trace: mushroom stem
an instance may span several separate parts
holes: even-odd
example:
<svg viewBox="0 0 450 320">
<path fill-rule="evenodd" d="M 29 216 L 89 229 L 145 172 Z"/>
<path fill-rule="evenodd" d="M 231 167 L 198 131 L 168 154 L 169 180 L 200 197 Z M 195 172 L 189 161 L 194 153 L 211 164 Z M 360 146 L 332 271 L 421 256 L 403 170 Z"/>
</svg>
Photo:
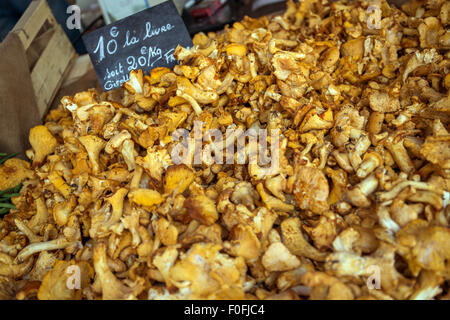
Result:
<svg viewBox="0 0 450 320">
<path fill-rule="evenodd" d="M 90 163 L 92 168 L 92 170 L 95 174 L 99 173 L 100 169 L 99 159 L 99 155 L 101 151 L 105 146 L 106 142 L 102 139 L 97 136 L 91 135 L 87 135 L 79 138 L 79 140 L 81 143 L 85 148 L 88 154 Z"/>
<path fill-rule="evenodd" d="M 443 201 L 442 199 L 437 193 L 428 191 L 417 191 L 417 192 L 410 196 L 408 198 L 409 201 L 416 202 L 424 203 L 432 205 L 435 209 L 439 211 L 443 208 Z"/>
<path fill-rule="evenodd" d="M 189 104 L 190 104 L 197 115 L 201 114 L 203 110 L 202 109 L 195 99 L 191 96 L 187 94 L 182 92 L 181 90 L 177 90 L 177 96 L 179 96 L 189 102 Z"/>
<path fill-rule="evenodd" d="M 48 216 L 49 216 L 46 204 L 42 197 L 41 197 L 37 199 L 36 200 L 36 214 L 29 220 L 28 224 L 28 228 L 37 232 L 40 227 L 41 226 L 46 224 L 48 220 Z"/>
<path fill-rule="evenodd" d="M 406 148 L 416 157 L 420 159 L 423 159 L 423 156 L 420 151 L 422 147 L 423 143 L 419 138 L 410 136 L 405 138 L 403 143 L 405 147 Z"/>
<path fill-rule="evenodd" d="M 380 166 L 382 162 L 382 158 L 378 153 L 374 152 L 369 152 L 365 154 L 363 162 L 360 165 L 356 173 L 359 178 L 364 178 L 372 172 L 378 167 Z"/>
<path fill-rule="evenodd" d="M 356 152 L 360 155 L 364 154 L 367 151 L 371 144 L 371 142 L 367 135 L 366 134 L 362 134 L 355 145 L 355 152 Z"/>
<path fill-rule="evenodd" d="M 400 230 L 400 228 L 398 224 L 391 218 L 388 210 L 386 206 L 380 206 L 377 211 L 377 217 L 378 215 L 380 225 L 387 229 L 390 233 L 395 233 Z"/>
<path fill-rule="evenodd" d="M 367 127 L 368 132 L 372 135 L 375 135 L 381 132 L 382 128 L 382 125 L 384 121 L 384 117 L 385 117 L 384 113 L 374 111 L 370 114 L 368 122 Z"/>
<path fill-rule="evenodd" d="M 403 140 L 397 143 L 394 143 L 393 139 L 391 138 L 386 141 L 385 147 L 388 149 L 392 156 L 395 162 L 398 166 L 403 172 L 409 173 L 414 170 L 414 167 L 412 162 L 403 144 Z"/>
<path fill-rule="evenodd" d="M 348 154 L 339 152 L 340 151 L 335 150 L 331 153 L 334 157 L 339 166 L 344 170 L 349 173 L 351 173 L 353 172 L 353 168 L 351 164 L 349 159 Z"/>
<path fill-rule="evenodd" d="M 228 72 L 225 76 L 222 82 L 222 84 L 216 91 L 219 95 L 224 93 L 231 85 L 234 79 L 234 76 L 230 73 L 232 72 Z"/>
<path fill-rule="evenodd" d="M 123 142 L 128 139 L 131 139 L 131 134 L 126 130 L 122 130 L 122 131 L 111 138 L 106 144 L 105 149 L 104 147 L 105 152 L 109 154 L 113 154 L 114 150 L 119 149 Z"/>
<path fill-rule="evenodd" d="M 31 243 L 34 243 L 42 241 L 41 237 L 38 236 L 34 234 L 32 230 L 25 225 L 20 219 L 15 219 L 14 221 L 17 227 L 20 231 L 26 235 Z"/>
<path fill-rule="evenodd" d="M 20 264 L 13 264 L 12 258 L 8 256 L 8 257 L 12 259 L 6 259 L 8 263 L 5 263 L 1 262 L 1 256 L 0 258 L 0 276 L 4 276 L 16 279 L 29 272 L 34 262 L 32 258 L 31 258 L 24 262 Z"/>
<path fill-rule="evenodd" d="M 354 205 L 360 207 L 368 207 L 371 205 L 371 201 L 366 197 L 376 190 L 378 186 L 379 182 L 376 176 L 372 174 L 353 188 L 349 189 L 346 194 L 346 199 Z"/>
<path fill-rule="evenodd" d="M 411 181 L 407 180 L 409 181 L 404 181 L 399 183 L 396 185 L 390 190 L 386 192 L 380 192 L 376 194 L 376 198 L 378 202 L 383 202 L 394 199 L 404 188 L 408 187 L 412 187 L 421 190 L 425 190 L 432 191 L 441 195 L 443 194 L 442 190 L 437 189 L 437 188 L 429 184 L 424 182 Z"/>
<path fill-rule="evenodd" d="M 134 143 L 132 140 L 128 139 L 122 143 L 121 150 L 121 152 L 125 162 L 127 165 L 129 171 L 133 171 L 136 167 L 135 162 L 135 154 Z"/>
<path fill-rule="evenodd" d="M 104 229 L 107 230 L 113 225 L 118 222 L 122 216 L 125 196 L 127 195 L 128 191 L 126 188 L 120 188 L 114 195 L 108 198 L 106 198 L 106 201 L 111 204 L 112 209 L 112 213 L 111 217 L 103 226 Z"/>
<path fill-rule="evenodd" d="M 103 299 L 108 300 L 131 299 L 135 298 L 135 293 L 140 290 L 137 288 L 132 288 L 128 287 L 115 277 L 111 271 L 108 264 L 108 258 L 106 252 L 106 247 L 104 243 L 100 243 L 95 246 L 94 251 L 94 255 L 93 259 L 95 271 L 101 284 Z"/>
<path fill-rule="evenodd" d="M 130 191 L 133 190 L 138 189 L 140 186 L 140 181 L 142 177 L 143 173 L 143 168 L 140 166 L 136 166 L 136 168 L 134 171 L 132 179 L 130 183 Z"/>
<path fill-rule="evenodd" d="M 64 238 L 60 238 L 49 241 L 29 244 L 28 246 L 21 250 L 15 259 L 16 262 L 20 263 L 22 262 L 32 255 L 38 252 L 45 251 L 55 250 L 60 249 L 64 249 L 74 243 L 68 241 Z"/>
<path fill-rule="evenodd" d="M 367 178 L 357 185 L 361 191 L 365 196 L 367 196 L 373 192 L 374 191 L 375 191 L 378 185 L 378 180 L 375 175 L 372 175 L 368 177 Z"/>
</svg>

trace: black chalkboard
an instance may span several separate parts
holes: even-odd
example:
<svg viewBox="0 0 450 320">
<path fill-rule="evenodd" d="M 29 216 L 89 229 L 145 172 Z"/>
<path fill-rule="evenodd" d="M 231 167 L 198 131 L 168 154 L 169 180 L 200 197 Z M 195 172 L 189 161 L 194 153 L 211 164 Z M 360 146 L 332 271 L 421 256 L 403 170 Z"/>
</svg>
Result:
<svg viewBox="0 0 450 320">
<path fill-rule="evenodd" d="M 192 42 L 189 34 L 172 0 L 169 0 L 156 6 L 147 9 L 87 34 L 82 37 L 102 87 L 106 91 L 119 87 L 125 82 L 129 80 L 129 71 L 136 69 L 141 69 L 146 73 L 157 67 L 173 67 L 177 62 L 172 55 L 178 44 L 184 47 L 192 47 Z"/>
</svg>

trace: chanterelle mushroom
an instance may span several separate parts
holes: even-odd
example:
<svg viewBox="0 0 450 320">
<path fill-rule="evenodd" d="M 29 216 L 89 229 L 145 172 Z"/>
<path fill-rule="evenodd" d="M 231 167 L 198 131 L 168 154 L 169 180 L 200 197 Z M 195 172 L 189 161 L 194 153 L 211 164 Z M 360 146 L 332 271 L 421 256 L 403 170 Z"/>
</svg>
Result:
<svg viewBox="0 0 450 320">
<path fill-rule="evenodd" d="M 64 97 L 46 116 L 43 124 L 30 129 L 31 148 L 25 152 L 32 163 L 12 158 L 0 166 L 0 198 L 8 199 L 4 190 L 22 184 L 20 192 L 11 196 L 10 214 L 0 215 L 0 299 L 301 299 L 449 299 L 450 155 L 450 3 L 443 0 L 411 0 L 398 7 L 383 1 L 287 0 L 284 14 L 257 18 L 246 17 L 218 32 L 199 33 L 193 37 L 193 48 L 175 47 L 174 56 L 179 62 L 174 68 L 158 67 L 146 74 L 141 70 L 133 70 L 122 87 L 104 93 L 92 89 Z M 69 290 L 65 281 L 75 279 L 66 270 L 81 271 L 79 289 Z"/>
<path fill-rule="evenodd" d="M 111 271 L 108 265 L 106 249 L 104 243 L 98 243 L 94 249 L 93 260 L 95 271 L 101 285 L 102 295 L 103 299 L 110 300 L 125 300 L 136 299 L 137 295 L 143 290 L 143 279 L 139 278 L 129 286 L 120 281 Z"/>
<path fill-rule="evenodd" d="M 297 167 L 295 173 L 296 180 L 294 183 L 295 185 L 293 190 L 296 202 L 301 209 L 311 210 L 313 212 L 319 214 L 328 209 L 328 203 L 327 201 L 329 193 L 329 189 L 328 182 L 324 174 L 321 170 L 311 167 Z"/>
<path fill-rule="evenodd" d="M 41 125 L 35 127 L 30 130 L 30 135 L 29 140 L 34 152 L 33 165 L 38 165 L 42 163 L 47 155 L 53 153 L 58 144 L 56 139 L 48 129 L 45 126 Z"/>
</svg>

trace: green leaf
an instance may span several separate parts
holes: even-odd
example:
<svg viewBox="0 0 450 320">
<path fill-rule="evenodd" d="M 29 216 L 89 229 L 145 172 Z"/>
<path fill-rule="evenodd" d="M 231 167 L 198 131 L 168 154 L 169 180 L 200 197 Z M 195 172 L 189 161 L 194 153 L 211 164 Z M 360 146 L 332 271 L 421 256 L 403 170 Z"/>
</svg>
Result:
<svg viewBox="0 0 450 320">
<path fill-rule="evenodd" d="M 15 187 L 1 191 L 0 193 L 0 197 L 4 196 L 11 193 L 16 194 L 19 192 L 22 186 L 22 184 L 20 184 Z"/>
<path fill-rule="evenodd" d="M 1 191 L 0 194 L 0 196 L 2 196 L 9 193 L 14 192 L 15 192 L 15 188 L 18 186 L 15 187 Z"/>
<path fill-rule="evenodd" d="M 21 183 L 19 184 L 15 187 L 14 187 L 13 191 L 14 189 L 14 193 L 18 193 L 21 189 L 22 188 L 22 184 Z"/>
<path fill-rule="evenodd" d="M 14 205 L 10 203 L 0 203 L 0 208 L 5 208 L 16 209 Z"/>
<path fill-rule="evenodd" d="M 16 209 L 14 205 L 10 203 L 0 203 L 0 208 L 3 208 Z"/>
<path fill-rule="evenodd" d="M 20 153 L 15 152 L 17 153 L 13 153 L 9 155 L 3 157 L 0 161 L 0 165 L 4 163 L 7 160 L 19 154 Z"/>
<path fill-rule="evenodd" d="M 11 197 L 16 197 L 20 195 L 19 192 L 22 187 L 22 184 L 18 184 L 17 186 L 1 191 L 0 192 L 0 215 L 6 214 L 7 213 L 12 209 L 16 209 L 14 205 L 11 202 Z M 15 153 L 8 155 L 5 154 L 7 153 L 0 153 L 0 165 L 4 163 L 7 160 L 17 155 L 19 153 Z"/>
<path fill-rule="evenodd" d="M 3 196 L 0 197 L 0 202 L 4 202 L 5 200 L 9 201 L 11 197 L 16 197 L 20 195 L 20 193 L 10 193 L 12 194 L 7 194 Z"/>
</svg>

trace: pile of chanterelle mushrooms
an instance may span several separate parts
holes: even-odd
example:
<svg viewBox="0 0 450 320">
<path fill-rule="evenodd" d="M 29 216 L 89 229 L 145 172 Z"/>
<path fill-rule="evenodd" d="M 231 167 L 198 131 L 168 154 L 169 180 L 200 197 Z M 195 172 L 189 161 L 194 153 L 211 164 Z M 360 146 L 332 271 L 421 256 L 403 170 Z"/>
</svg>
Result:
<svg viewBox="0 0 450 320">
<path fill-rule="evenodd" d="M 175 55 L 181 64 L 172 69 L 156 68 L 147 76 L 134 70 L 124 88 L 104 94 L 91 90 L 63 98 L 59 107 L 49 113 L 44 124 L 31 129 L 28 156 L 33 164 L 13 159 L 3 165 L 1 172 L 16 172 L 16 180 L 24 180 L 20 196 L 12 199 L 17 209 L 0 219 L 0 299 L 449 299 L 450 261 L 450 210 L 448 205 L 450 174 L 450 50 L 450 2 L 445 0 L 411 1 L 398 9 L 382 1 L 306 1 L 288 2 L 285 14 L 271 18 L 245 19 L 220 33 L 196 34 L 193 49 L 177 48 Z M 191 131 L 195 120 L 203 122 L 203 129 L 279 129 L 280 166 L 268 175 L 259 164 L 175 164 L 170 154 L 175 144 L 171 134 L 181 128 Z"/>
</svg>

